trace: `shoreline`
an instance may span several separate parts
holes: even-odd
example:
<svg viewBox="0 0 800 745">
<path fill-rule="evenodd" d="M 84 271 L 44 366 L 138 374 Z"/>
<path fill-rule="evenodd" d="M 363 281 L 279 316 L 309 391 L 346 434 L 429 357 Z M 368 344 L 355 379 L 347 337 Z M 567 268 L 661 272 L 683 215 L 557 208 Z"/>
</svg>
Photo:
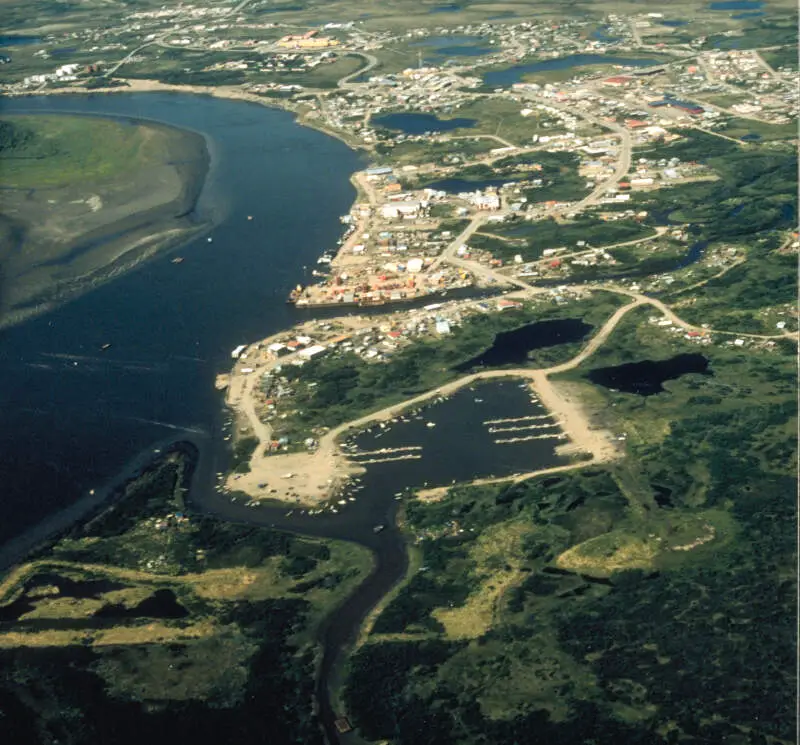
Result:
<svg viewBox="0 0 800 745">
<path fill-rule="evenodd" d="M 200 456 L 200 442 L 185 435 L 179 438 L 167 438 L 157 442 L 141 451 L 123 465 L 111 480 L 85 494 L 76 502 L 49 516 L 24 533 L 9 540 L 0 547 L 0 574 L 25 560 L 29 560 L 38 552 L 43 550 L 78 523 L 90 521 L 94 516 L 125 497 L 125 486 L 140 477 L 158 461 L 173 452 L 184 451 L 193 458 L 188 481 L 193 486 L 197 475 Z M 190 447 L 195 453 L 188 453 Z"/>
</svg>

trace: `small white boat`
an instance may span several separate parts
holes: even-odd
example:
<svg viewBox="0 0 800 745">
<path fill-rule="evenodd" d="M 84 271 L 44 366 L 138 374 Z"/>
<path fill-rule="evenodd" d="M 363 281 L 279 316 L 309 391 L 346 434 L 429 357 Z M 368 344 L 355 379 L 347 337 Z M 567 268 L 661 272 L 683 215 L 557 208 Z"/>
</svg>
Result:
<svg viewBox="0 0 800 745">
<path fill-rule="evenodd" d="M 429 428 L 433 428 L 437 425 L 433 422 L 427 422 L 426 425 Z"/>
</svg>

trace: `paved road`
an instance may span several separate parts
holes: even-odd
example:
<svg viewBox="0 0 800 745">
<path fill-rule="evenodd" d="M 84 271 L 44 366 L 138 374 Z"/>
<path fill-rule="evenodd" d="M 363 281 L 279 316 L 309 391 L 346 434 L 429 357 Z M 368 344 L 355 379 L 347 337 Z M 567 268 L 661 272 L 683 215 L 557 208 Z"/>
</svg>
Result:
<svg viewBox="0 0 800 745">
<path fill-rule="evenodd" d="M 625 177 L 630 170 L 632 153 L 632 142 L 630 133 L 625 127 L 577 108 L 573 105 L 542 99 L 534 93 L 524 92 L 522 96 L 529 99 L 534 100 L 564 111 L 599 126 L 610 130 L 620 138 L 619 156 L 613 173 L 606 179 L 593 189 L 591 193 L 585 197 L 579 202 L 568 209 L 569 212 L 577 212 L 595 204 L 606 194 L 609 189 L 616 187 L 617 183 Z"/>
<path fill-rule="evenodd" d="M 340 79 L 336 85 L 340 88 L 353 88 L 364 84 L 351 82 L 351 79 L 358 77 L 371 70 L 378 64 L 378 60 L 375 56 L 362 52 L 350 51 L 349 54 L 362 57 L 366 60 L 367 65 Z"/>
</svg>

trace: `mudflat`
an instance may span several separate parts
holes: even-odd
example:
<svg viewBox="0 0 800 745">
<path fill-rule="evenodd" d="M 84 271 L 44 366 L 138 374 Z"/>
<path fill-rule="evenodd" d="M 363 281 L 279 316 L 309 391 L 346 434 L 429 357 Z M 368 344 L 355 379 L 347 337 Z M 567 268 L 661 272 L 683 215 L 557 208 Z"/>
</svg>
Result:
<svg viewBox="0 0 800 745">
<path fill-rule="evenodd" d="M 4 135 L 0 153 L 0 327 L 12 325 L 130 267 L 157 251 L 186 239 L 204 226 L 192 213 L 207 173 L 209 157 L 203 137 L 197 134 L 162 125 L 80 116 L 35 115 L 3 117 Z"/>
</svg>

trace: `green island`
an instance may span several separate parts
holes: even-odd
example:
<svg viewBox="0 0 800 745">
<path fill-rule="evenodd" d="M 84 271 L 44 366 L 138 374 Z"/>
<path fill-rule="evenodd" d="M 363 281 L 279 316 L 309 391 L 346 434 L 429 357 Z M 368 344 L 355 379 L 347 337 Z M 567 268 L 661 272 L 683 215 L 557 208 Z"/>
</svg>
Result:
<svg viewBox="0 0 800 745">
<path fill-rule="evenodd" d="M 400 0 L 394 3 L 242 0 L 238 3 L 64 2 L 8 0 L 9 33 L 34 41 L 6 46 L 4 96 L 166 91 L 203 94 L 279 107 L 364 153 L 369 166 L 351 177 L 358 193 L 341 240 L 288 299 L 310 315 L 292 327 L 236 348 L 231 371 L 216 378 L 232 418 L 229 467 L 213 487 L 221 501 L 250 509 L 247 525 L 198 510 L 189 489 L 197 453 L 180 443 L 126 483 L 108 504 L 0 575 L 0 718 L 20 745 L 202 742 L 430 745 L 790 745 L 796 736 L 798 227 L 797 192 L 797 8 L 785 0 L 710 3 L 682 0 L 652 10 L 633 2 L 545 3 Z M 67 116 L 3 116 L 0 122 L 0 184 L 8 193 L 0 218 L 3 320 L 72 292 L 75 284 L 199 228 L 185 219 L 208 167 L 203 142 L 156 125 Z M 505 444 L 551 439 L 548 466 L 497 463 L 470 478 L 452 479 L 434 464 L 420 479 L 398 477 L 397 462 L 424 463 L 423 445 L 386 442 L 407 424 L 447 432 L 433 412 L 463 394 L 474 407 L 497 382 L 517 385 L 538 409 L 482 421 Z M 122 226 L 143 243 L 136 249 L 99 239 Z M 53 260 L 68 262 L 68 276 L 47 271 Z M 164 227 L 136 232 L 145 215 Z M 71 255 L 88 236 L 99 249 Z M 15 252 L 22 235 L 32 250 Z"/>
</svg>

